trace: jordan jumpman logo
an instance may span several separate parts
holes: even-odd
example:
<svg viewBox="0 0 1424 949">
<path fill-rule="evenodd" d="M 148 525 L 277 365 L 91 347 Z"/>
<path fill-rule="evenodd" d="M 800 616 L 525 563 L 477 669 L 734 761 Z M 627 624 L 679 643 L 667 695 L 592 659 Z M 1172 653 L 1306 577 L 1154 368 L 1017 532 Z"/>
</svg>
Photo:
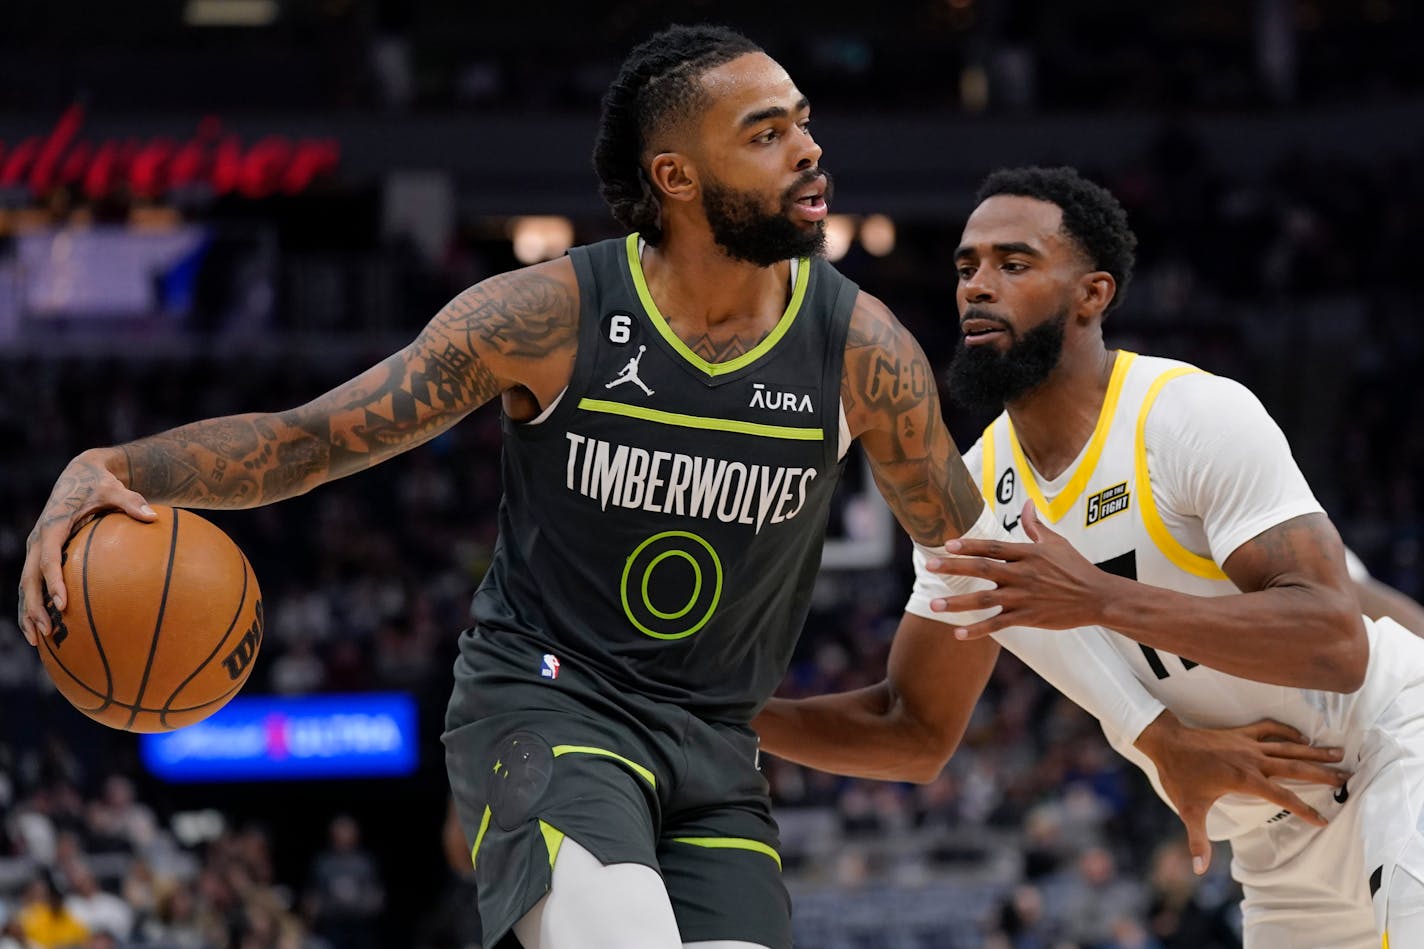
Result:
<svg viewBox="0 0 1424 949">
<path fill-rule="evenodd" d="M 629 361 L 614 380 L 605 385 L 606 390 L 628 382 L 636 384 L 649 397 L 655 393 L 643 383 L 638 374 L 639 363 L 646 349 L 645 345 L 640 345 L 638 349 L 638 355 L 629 360 Z"/>
</svg>

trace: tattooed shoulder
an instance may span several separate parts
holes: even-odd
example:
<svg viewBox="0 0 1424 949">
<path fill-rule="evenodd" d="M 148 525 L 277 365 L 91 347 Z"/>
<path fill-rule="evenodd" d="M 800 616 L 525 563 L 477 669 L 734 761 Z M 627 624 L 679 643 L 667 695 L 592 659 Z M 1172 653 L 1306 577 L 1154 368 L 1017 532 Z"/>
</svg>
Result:
<svg viewBox="0 0 1424 949">
<path fill-rule="evenodd" d="M 847 334 L 847 350 L 887 344 L 896 331 L 903 331 L 895 317 L 884 303 L 871 294 L 861 291 L 857 296 Z"/>
<path fill-rule="evenodd" d="M 848 417 L 855 416 L 868 425 L 876 414 L 886 413 L 897 415 L 908 409 L 925 407 L 936 398 L 932 374 L 926 358 L 909 333 L 880 300 L 861 292 L 848 330 L 842 382 L 842 396 Z"/>
<path fill-rule="evenodd" d="M 853 315 L 847 338 L 842 392 L 850 430 L 861 439 L 877 486 L 904 528 L 918 541 L 935 544 L 961 533 L 976 519 L 983 503 L 977 487 L 958 458 L 940 414 L 938 395 L 929 363 L 920 346 L 883 303 L 862 292 Z"/>
<path fill-rule="evenodd" d="M 522 269 L 490 278 L 464 291 L 447 305 L 428 328 L 430 332 L 453 337 L 474 353 L 485 353 L 494 358 L 540 359 L 575 345 L 577 333 L 578 293 L 572 265 L 565 260 Z"/>
</svg>

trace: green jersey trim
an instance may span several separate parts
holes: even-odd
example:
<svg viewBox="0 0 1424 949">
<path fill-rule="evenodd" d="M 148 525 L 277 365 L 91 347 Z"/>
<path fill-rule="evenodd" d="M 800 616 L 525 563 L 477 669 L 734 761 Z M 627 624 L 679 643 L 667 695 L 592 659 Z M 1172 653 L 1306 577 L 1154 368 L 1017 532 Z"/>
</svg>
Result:
<svg viewBox="0 0 1424 949">
<path fill-rule="evenodd" d="M 471 852 L 471 859 L 472 869 L 477 865 L 478 853 L 488 828 L 492 812 L 490 807 L 486 806 L 484 810 L 474 843 Z"/>
<path fill-rule="evenodd" d="M 578 405 L 581 409 L 639 419 L 665 425 L 697 429 L 723 431 L 760 437 L 810 441 L 824 441 L 824 432 L 819 428 L 770 425 L 731 419 L 690 415 L 647 408 L 614 401 L 581 398 Z"/>
<path fill-rule="evenodd" d="M 715 837 L 673 837 L 674 842 L 714 849 L 738 849 L 761 853 L 771 858 L 777 865 L 780 870 L 782 866 L 782 861 L 777 851 L 765 843 L 745 838 Z"/>
<path fill-rule="evenodd" d="M 638 251 L 639 234 L 635 232 L 627 236 L 626 245 L 629 269 L 639 298 L 646 312 L 659 333 L 670 346 L 695 368 L 713 377 L 735 372 L 753 363 L 774 348 L 790 329 L 800 311 L 808 287 L 811 265 L 809 257 L 800 260 L 795 284 L 790 301 L 775 327 L 767 337 L 746 353 L 726 362 L 710 363 L 695 353 L 674 333 L 654 301 L 647 286 Z"/>
<path fill-rule="evenodd" d="M 540 818 L 538 822 L 548 854 L 550 868 L 553 868 L 562 843 L 565 838 L 565 834 Z"/>
<path fill-rule="evenodd" d="M 557 758 L 565 754 L 586 754 L 605 757 L 615 760 L 632 770 L 656 790 L 656 777 L 651 770 L 630 760 L 623 756 L 608 750 L 590 746 L 559 745 L 552 748 L 553 756 Z"/>
</svg>

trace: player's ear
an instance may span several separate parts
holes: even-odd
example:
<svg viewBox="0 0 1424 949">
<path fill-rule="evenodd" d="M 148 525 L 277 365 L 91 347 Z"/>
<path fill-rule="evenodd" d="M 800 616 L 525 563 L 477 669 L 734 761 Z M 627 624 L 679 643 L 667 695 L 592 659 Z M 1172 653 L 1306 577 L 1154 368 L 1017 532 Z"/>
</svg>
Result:
<svg viewBox="0 0 1424 949">
<path fill-rule="evenodd" d="M 655 191 L 665 198 L 680 201 L 690 201 L 696 198 L 698 189 L 696 169 L 689 157 L 685 154 L 677 152 L 662 152 L 652 158 L 649 170 L 649 177 Z"/>
<path fill-rule="evenodd" d="M 1083 316 L 1093 318 L 1101 318 L 1115 297 L 1116 291 L 1116 282 L 1112 275 L 1105 271 L 1090 271 L 1080 278 L 1079 292 L 1080 298 L 1079 314 Z"/>
</svg>

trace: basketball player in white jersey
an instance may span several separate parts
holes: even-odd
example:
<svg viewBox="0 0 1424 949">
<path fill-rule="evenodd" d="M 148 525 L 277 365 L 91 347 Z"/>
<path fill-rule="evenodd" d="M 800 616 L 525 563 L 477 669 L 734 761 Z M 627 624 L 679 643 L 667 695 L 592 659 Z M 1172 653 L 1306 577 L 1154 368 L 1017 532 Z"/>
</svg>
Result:
<svg viewBox="0 0 1424 949">
<path fill-rule="evenodd" d="M 1019 169 L 989 177 L 956 254 L 959 315 L 965 338 L 950 373 L 950 391 L 959 401 L 1007 406 L 965 458 L 1002 525 L 1032 542 L 950 541 L 941 557 L 916 550 L 917 583 L 895 642 L 887 681 L 861 692 L 771 704 L 757 721 L 765 749 L 812 766 L 871 776 L 914 778 L 936 773 L 962 733 L 980 670 L 993 658 L 992 634 L 1057 686 L 1064 672 L 1039 651 L 1057 629 L 1100 626 L 1115 659 L 1102 669 L 1104 688 L 1070 696 L 1098 716 L 1112 745 L 1141 768 L 1186 822 L 1199 873 L 1210 851 L 1205 836 L 1232 842 L 1234 876 L 1243 884 L 1246 949 L 1352 949 L 1424 947 L 1424 643 L 1393 620 L 1362 618 L 1339 538 L 1304 481 L 1278 428 L 1246 388 L 1178 362 L 1106 349 L 1101 321 L 1130 278 L 1134 240 L 1116 199 L 1069 169 Z M 1123 668 L 1151 699 L 1129 698 L 1139 712 L 1155 701 L 1164 706 L 1145 728 L 1137 715 L 1103 715 L 1101 692 L 1120 693 Z M 1339 778 L 1322 765 L 1330 760 L 1279 736 L 1342 750 Z M 965 577 L 985 581 L 980 592 L 962 592 Z"/>
</svg>

